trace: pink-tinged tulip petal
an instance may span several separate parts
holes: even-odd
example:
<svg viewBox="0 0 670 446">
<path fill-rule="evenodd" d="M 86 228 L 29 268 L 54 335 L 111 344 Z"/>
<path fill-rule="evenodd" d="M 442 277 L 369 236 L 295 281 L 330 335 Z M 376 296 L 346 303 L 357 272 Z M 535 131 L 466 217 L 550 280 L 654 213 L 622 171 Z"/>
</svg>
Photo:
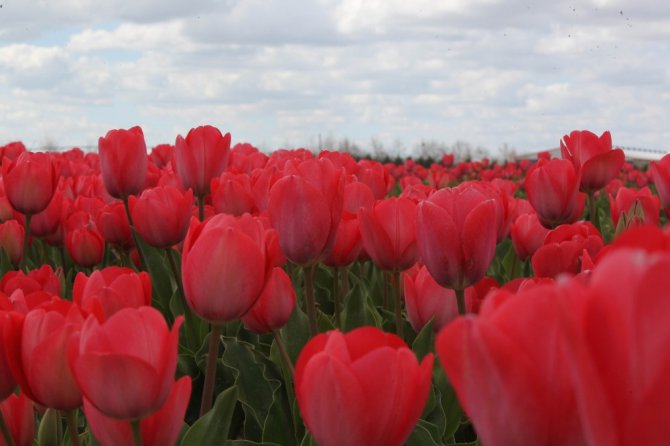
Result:
<svg viewBox="0 0 670 446">
<path fill-rule="evenodd" d="M 257 244 L 250 238 L 231 228 L 220 230 L 214 230 L 201 234 L 196 245 L 190 250 L 182 267 L 186 299 L 193 311 L 201 317 L 215 323 L 224 323 L 240 318 L 251 308 L 258 298 L 263 288 L 265 273 L 265 259 Z"/>
<path fill-rule="evenodd" d="M 373 327 L 363 327 L 343 335 L 338 331 L 332 331 L 315 337 L 305 346 L 296 363 L 295 386 L 297 400 L 306 425 L 318 443 L 325 445 L 402 445 L 409 436 L 425 405 L 431 381 L 433 361 L 432 355 L 426 356 L 420 365 L 415 356 L 398 336 L 385 333 Z"/>
<path fill-rule="evenodd" d="M 426 265 L 431 274 L 439 284 L 446 287 L 460 284 L 460 267 L 463 263 L 463 256 L 457 227 L 448 211 L 428 201 L 424 201 L 418 207 L 417 225 L 418 235 L 417 240 L 422 262 Z"/>
<path fill-rule="evenodd" d="M 287 323 L 295 307 L 295 292 L 290 278 L 283 269 L 279 267 L 274 267 L 259 298 L 249 311 L 242 317 L 242 321 L 249 330 L 255 333 L 261 334 L 280 329 Z"/>
<path fill-rule="evenodd" d="M 0 403 L 0 411 L 8 428 L 10 434 L 16 446 L 32 446 L 36 431 L 35 415 L 32 402 L 23 392 L 18 395 L 11 395 Z M 4 446 L 6 444 L 3 438 L 0 438 L 0 444 Z"/>
<path fill-rule="evenodd" d="M 126 130 L 110 130 L 105 137 L 101 137 L 98 144 L 100 165 L 105 186 L 110 195 L 116 198 L 121 198 L 138 193 L 145 187 L 148 164 L 148 159 L 143 132 L 140 127 L 136 126 Z"/>
<path fill-rule="evenodd" d="M 618 175 L 625 160 L 625 155 L 621 149 L 615 149 L 605 153 L 595 156 L 584 163 L 582 167 L 581 174 L 582 179 L 581 184 L 582 190 L 589 191 L 594 191 L 602 189 L 613 179 Z"/>
<path fill-rule="evenodd" d="M 130 420 L 139 419 L 155 412 L 163 405 L 173 385 L 177 361 L 178 332 L 184 318 L 178 317 L 170 331 L 161 314 L 152 307 L 125 308 L 114 314 L 101 325 L 95 317 L 89 317 L 78 336 L 73 340 L 68 353 L 69 364 L 84 395 L 95 407 L 108 417 Z"/>
<path fill-rule="evenodd" d="M 191 129 L 185 139 L 180 135 L 176 138 L 175 149 L 175 161 L 177 173 L 185 189 L 192 189 L 195 196 L 203 196 L 210 193 L 210 183 L 212 179 L 219 176 L 226 168 L 230 149 L 231 137 L 230 133 L 223 134 L 215 127 L 207 125 Z"/>
<path fill-rule="evenodd" d="M 45 210 L 51 201 L 57 187 L 59 177 L 52 162 L 50 155 L 46 153 L 23 152 L 16 160 L 12 161 L 8 159 L 2 163 L 3 182 L 5 193 L 13 208 L 22 213 L 33 215 Z"/>
<path fill-rule="evenodd" d="M 173 445 L 178 439 L 191 392 L 191 381 L 190 377 L 185 376 L 175 382 L 165 403 L 157 412 L 141 420 L 140 424 L 142 440 L 145 446 L 154 446 Z M 124 446 L 132 443 L 132 434 L 129 422 L 125 420 L 119 420 L 107 417 L 92 405 L 88 400 L 84 398 L 84 411 L 92 433 L 102 446 Z"/>
<path fill-rule="evenodd" d="M 320 258 L 329 240 L 331 224 L 331 216 L 329 206 L 322 193 L 310 183 L 300 177 L 292 175 L 277 181 L 271 189 L 268 209 L 272 225 L 277 231 L 281 248 L 287 258 L 296 263 L 302 265 L 312 263 Z"/>
<path fill-rule="evenodd" d="M 491 223 L 495 217 L 495 209 L 493 200 L 487 200 L 477 206 L 466 216 L 462 230 L 462 247 L 464 259 L 476 259 L 478 261 L 466 262 L 463 272 L 466 282 L 462 284 L 462 288 L 469 286 L 484 276 L 495 254 L 495 245 L 496 234 L 495 227 Z"/>
</svg>

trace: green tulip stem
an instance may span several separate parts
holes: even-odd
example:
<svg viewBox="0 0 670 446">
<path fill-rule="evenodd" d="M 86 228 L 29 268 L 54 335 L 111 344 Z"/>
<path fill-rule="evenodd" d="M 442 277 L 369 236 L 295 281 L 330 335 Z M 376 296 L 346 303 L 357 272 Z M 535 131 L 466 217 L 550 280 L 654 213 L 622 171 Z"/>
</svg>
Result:
<svg viewBox="0 0 670 446">
<path fill-rule="evenodd" d="M 342 294 L 341 296 L 340 272 L 341 268 L 336 266 L 337 267 L 333 267 L 333 271 L 334 275 L 333 284 L 334 308 L 334 316 L 335 328 L 340 329 L 341 327 L 341 302 Z"/>
<path fill-rule="evenodd" d="M 197 342 L 198 338 L 196 330 L 197 321 L 193 313 L 187 303 L 185 297 L 181 273 L 175 257 L 175 251 L 171 248 L 166 248 L 168 260 L 177 285 L 178 292 L 184 311 L 185 322 L 184 329 L 187 334 L 186 339 L 193 342 Z M 192 345 L 191 347 L 198 348 Z"/>
<path fill-rule="evenodd" d="M 400 274 L 398 271 L 393 271 L 390 273 L 391 285 L 391 291 L 394 297 L 395 315 L 396 331 L 397 335 L 403 338 L 404 331 L 403 327 L 402 308 L 402 299 L 399 280 Z"/>
<path fill-rule="evenodd" d="M 457 303 L 459 315 L 465 315 L 466 313 L 465 296 L 465 290 L 463 289 L 454 289 L 456 296 Z"/>
<path fill-rule="evenodd" d="M 292 378 L 295 374 L 295 369 L 287 350 L 278 330 L 273 330 L 273 335 L 281 356 L 284 365 L 290 372 Z"/>
<path fill-rule="evenodd" d="M 15 443 L 13 437 L 12 437 L 4 418 L 4 417 L 1 411 L 0 412 L 0 429 L 6 445 L 11 446 L 15 446 Z"/>
<path fill-rule="evenodd" d="M 146 259 L 143 252 L 139 237 L 134 227 L 129 206 L 129 200 L 127 196 L 123 197 L 124 208 L 126 212 L 127 219 L 130 227 L 132 236 L 138 251 L 143 268 L 147 268 L 148 266 Z M 131 263 L 132 266 L 132 260 Z"/>
<path fill-rule="evenodd" d="M 222 332 L 222 325 L 212 323 L 210 335 L 206 370 L 201 402 L 200 415 L 201 417 L 211 409 L 212 405 L 218 357 L 220 339 Z"/>
<path fill-rule="evenodd" d="M 141 424 L 140 420 L 131 420 L 133 421 L 129 421 L 131 428 L 133 440 L 133 446 L 143 446 L 143 442 L 141 434 Z"/>
<path fill-rule="evenodd" d="M 312 264 L 304 267 L 304 294 L 306 310 L 308 317 L 309 328 L 311 337 L 317 336 L 318 332 L 317 312 L 314 291 L 314 279 L 316 264 Z"/>
<path fill-rule="evenodd" d="M 202 194 L 197 196 L 198 200 L 199 220 L 204 222 L 205 216 L 205 196 L 206 195 Z"/>
<path fill-rule="evenodd" d="M 30 239 L 30 224 L 32 216 L 31 214 L 25 214 L 24 235 L 21 259 L 19 263 L 19 270 L 23 270 L 26 266 L 26 262 L 28 255 Z"/>
<path fill-rule="evenodd" d="M 77 425 L 76 412 L 76 408 L 71 410 L 67 410 L 65 414 L 71 443 L 72 446 L 80 446 L 79 434 Z"/>
</svg>

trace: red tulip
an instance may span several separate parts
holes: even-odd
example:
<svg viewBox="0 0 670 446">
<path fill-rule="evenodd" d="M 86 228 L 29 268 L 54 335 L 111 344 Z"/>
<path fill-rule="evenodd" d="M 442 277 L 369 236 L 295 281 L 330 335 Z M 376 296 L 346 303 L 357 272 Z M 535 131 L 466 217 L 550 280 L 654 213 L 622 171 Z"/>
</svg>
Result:
<svg viewBox="0 0 670 446">
<path fill-rule="evenodd" d="M 34 215 L 46 209 L 50 202 L 57 187 L 59 177 L 49 155 L 45 153 L 24 152 L 14 161 L 6 161 L 2 163 L 2 170 L 5 193 L 13 208 L 24 214 Z"/>
<path fill-rule="evenodd" d="M 175 382 L 163 406 L 151 415 L 144 418 L 140 421 L 140 429 L 143 446 L 163 446 L 174 445 L 178 439 L 191 393 L 191 377 L 185 376 Z M 125 446 L 133 443 L 131 428 L 128 422 L 107 417 L 85 398 L 83 403 L 85 415 L 92 433 L 102 446 Z"/>
<path fill-rule="evenodd" d="M 105 243 L 102 237 L 96 228 L 89 214 L 83 211 L 76 211 L 67 218 L 65 225 L 66 234 L 65 239 L 65 244 L 69 254 L 77 265 L 88 267 L 94 266 L 100 263 L 103 258 Z"/>
<path fill-rule="evenodd" d="M 454 290 L 442 287 L 433 279 L 425 266 L 421 266 L 414 274 L 411 269 L 403 275 L 404 294 L 408 320 L 417 333 L 433 318 L 433 330 L 436 332 L 459 315 L 456 297 Z M 481 292 L 475 285 L 465 289 L 465 299 L 466 311 L 469 313 L 478 311 L 479 303 L 484 297 L 487 291 L 495 284 L 495 279 L 485 278 L 478 283 L 486 282 Z"/>
<path fill-rule="evenodd" d="M 142 239 L 151 246 L 162 248 L 168 248 L 181 242 L 184 238 L 188 229 L 194 202 L 192 190 L 184 193 L 175 188 L 169 187 L 157 187 L 145 190 L 138 199 L 133 199 L 132 219 L 136 230 Z"/>
<path fill-rule="evenodd" d="M 95 225 L 103 239 L 111 244 L 119 246 L 125 249 L 130 249 L 134 244 L 131 230 L 125 208 L 124 203 L 120 201 L 115 201 L 102 207 L 94 213 Z M 130 204 L 131 212 L 134 204 Z"/>
<path fill-rule="evenodd" d="M 245 173 L 236 174 L 229 172 L 225 172 L 218 178 L 214 178 L 211 183 L 212 201 L 217 213 L 226 213 L 237 216 L 247 213 L 258 213 L 253 194 L 250 176 Z"/>
<path fill-rule="evenodd" d="M 72 300 L 82 308 L 89 312 L 99 309 L 105 319 L 124 308 L 138 308 L 142 306 L 150 306 L 152 299 L 152 288 L 149 275 L 145 272 L 137 273 L 129 268 L 111 266 L 103 269 L 95 270 L 88 278 L 82 271 L 76 275 L 74 282 Z"/>
<path fill-rule="evenodd" d="M 22 392 L 17 395 L 12 395 L 0 403 L 0 411 L 8 428 L 10 434 L 16 446 L 32 446 L 36 431 L 35 418 L 33 404 L 27 396 Z M 5 446 L 4 438 L 0 437 L 0 445 Z"/>
<path fill-rule="evenodd" d="M 288 321 L 295 307 L 295 292 L 290 278 L 283 269 L 279 267 L 275 267 L 272 271 L 259 298 L 247 313 L 242 317 L 242 321 L 247 329 L 258 334 L 262 334 L 277 330 L 284 326 Z"/>
<path fill-rule="evenodd" d="M 145 185 L 148 165 L 148 157 L 143 132 L 138 125 L 127 130 L 121 129 L 108 131 L 105 137 L 100 137 L 98 143 L 100 166 L 105 187 L 109 194 L 116 198 L 123 198 L 141 192 Z"/>
<path fill-rule="evenodd" d="M 358 181 L 367 185 L 373 193 L 375 199 L 380 200 L 385 198 L 388 193 L 392 190 L 395 182 L 393 178 L 384 168 L 382 164 L 376 161 L 368 160 L 365 159 L 358 162 L 358 167 L 355 174 Z"/>
<path fill-rule="evenodd" d="M 331 331 L 312 338 L 302 350 L 296 363 L 295 380 L 295 390 L 299 408 L 307 427 L 318 444 L 322 446 L 337 445 L 391 446 L 404 444 L 418 420 L 427 401 L 432 376 L 433 356 L 429 353 L 420 364 L 401 338 L 372 327 L 362 327 L 343 334 L 338 331 Z"/>
<path fill-rule="evenodd" d="M 267 243 L 270 239 L 269 231 L 265 230 L 260 220 L 247 215 L 243 219 L 224 214 L 219 214 L 201 223 L 193 220 L 185 239 L 182 257 L 182 274 L 186 301 L 193 311 L 202 318 L 216 324 L 220 324 L 241 318 L 255 303 L 264 287 L 266 278 L 273 266 L 277 266 L 268 253 Z"/>
<path fill-rule="evenodd" d="M 179 328 L 183 320 L 181 316 L 176 319 L 171 331 L 159 311 L 151 307 L 123 308 L 101 324 L 95 317 L 89 317 L 84 324 L 79 335 L 74 338 L 69 357 L 70 366 L 83 394 L 92 405 L 107 417 L 126 420 L 137 420 L 152 414 L 160 409 L 167 399 L 175 381 Z"/>
<path fill-rule="evenodd" d="M 268 206 L 270 221 L 277 232 L 282 250 L 285 256 L 294 263 L 304 266 L 320 261 L 326 257 L 332 248 L 341 216 L 343 204 L 344 176 L 342 169 L 337 169 L 327 158 L 303 160 L 300 164 L 287 163 L 287 176 L 277 181 L 271 188 Z"/>
<path fill-rule="evenodd" d="M 59 267 L 56 272 L 49 265 L 45 264 L 38 269 L 29 271 L 27 274 L 22 271 L 10 271 L 5 274 L 0 281 L 0 290 L 7 295 L 11 295 L 15 290 L 20 289 L 26 294 L 28 294 L 39 291 L 44 291 L 53 295 L 60 296 L 61 292 L 61 281 L 62 271 Z"/>
<path fill-rule="evenodd" d="M 615 229 L 622 214 L 628 214 L 632 212 L 635 217 L 632 224 L 649 224 L 658 226 L 660 218 L 660 201 L 658 197 L 651 194 L 651 190 L 647 187 L 636 189 L 621 187 L 616 194 L 616 199 L 609 195 L 610 211 Z"/>
<path fill-rule="evenodd" d="M 5 251 L 9 259 L 14 265 L 18 265 L 22 257 L 24 248 L 23 244 L 24 234 L 24 229 L 17 220 L 8 220 L 0 224 L 0 249 Z"/>
<path fill-rule="evenodd" d="M 63 208 L 63 195 L 60 189 L 56 189 L 52 199 L 46 208 L 42 211 L 32 216 L 30 223 L 30 233 L 37 237 L 46 237 L 57 231 L 61 223 Z"/>
<path fill-rule="evenodd" d="M 536 277 L 555 277 L 562 273 L 577 274 L 582 270 L 583 258 L 585 251 L 592 260 L 604 246 L 604 242 L 600 233 L 590 222 L 580 222 L 567 225 L 562 225 L 551 231 L 546 235 L 543 245 L 537 250 L 531 259 L 533 270 Z"/>
<path fill-rule="evenodd" d="M 520 260 L 525 260 L 533 255 L 543 244 L 545 237 L 549 230 L 541 224 L 536 213 L 521 214 L 513 223 L 510 232 L 513 248 L 515 252 Z"/>
<path fill-rule="evenodd" d="M 600 137 L 589 131 L 572 131 L 569 135 L 565 135 L 561 141 L 561 149 L 562 157 L 572 162 L 578 175 L 581 179 L 580 190 L 587 192 L 594 192 L 600 190 L 618 175 L 625 160 L 624 152 L 620 149 L 612 149 L 611 135 L 609 131 L 604 132 Z"/>
<path fill-rule="evenodd" d="M 338 228 L 333 247 L 329 255 L 323 262 L 327 266 L 346 266 L 351 264 L 358 259 L 363 247 L 361 237 L 359 221 L 357 215 L 346 212 L 343 212 Z"/>
<path fill-rule="evenodd" d="M 68 301 L 57 299 L 30 311 L 24 318 L 15 313 L 16 329 L 10 331 L 7 351 L 13 373 L 22 390 L 31 400 L 43 406 L 60 410 L 73 410 L 81 405 L 81 394 L 68 365 L 67 355 L 69 343 L 83 322 L 83 317 L 77 306 Z"/>
<path fill-rule="evenodd" d="M 670 154 L 666 155 L 657 162 L 653 161 L 650 163 L 649 172 L 655 186 L 666 215 L 670 215 Z"/>
<path fill-rule="evenodd" d="M 492 444 L 505 446 L 544 445 L 580 445 L 585 443 L 577 407 L 576 394 L 571 377 L 571 364 L 561 336 L 561 314 L 566 312 L 565 303 L 577 290 L 541 285 L 514 297 L 507 291 L 489 295 L 482 306 L 479 316 L 461 317 L 444 327 L 437 337 L 436 347 L 440 360 L 464 410 L 472 422 L 482 444 Z M 490 410 L 493 400 L 497 409 Z"/>
<path fill-rule="evenodd" d="M 5 339 L 14 337 L 15 333 L 10 333 L 10 330 L 16 330 L 17 324 L 13 323 L 12 317 L 9 313 L 7 308 L 3 308 L 0 312 L 0 401 L 5 399 L 14 392 L 17 385 L 16 381 L 10 367 L 10 358 L 6 352 Z"/>
<path fill-rule="evenodd" d="M 541 223 L 546 227 L 551 228 L 566 223 L 576 222 L 582 215 L 586 199 L 585 195 L 579 193 L 579 187 L 580 181 L 579 177 L 570 161 L 563 159 L 552 159 L 548 160 L 539 160 L 535 166 L 527 173 L 524 185 L 527 193 L 528 199 L 535 210 Z"/>
<path fill-rule="evenodd" d="M 421 259 L 437 282 L 442 286 L 455 289 L 464 289 L 483 278 L 495 254 L 497 228 L 494 224 L 496 208 L 493 201 L 475 187 L 446 189 L 439 190 L 428 199 L 419 204 L 416 226 L 416 235 Z"/>
<path fill-rule="evenodd" d="M 408 198 L 400 197 L 392 197 L 387 199 L 377 201 L 371 209 L 360 208 L 358 215 L 362 242 L 366 252 L 377 266 L 385 270 L 402 271 L 411 267 L 417 260 L 418 255 L 416 233 L 416 204 Z"/>
<path fill-rule="evenodd" d="M 670 434 L 670 425 L 665 423 L 663 415 L 670 411 L 670 383 L 667 379 L 670 368 L 670 356 L 666 347 L 670 341 L 670 325 L 667 321 L 667 315 L 670 311 L 670 302 L 667 298 L 667 291 L 670 286 L 670 255 L 666 252 L 649 253 L 638 249 L 620 249 L 609 254 L 597 265 L 590 278 L 588 295 L 576 300 L 572 308 L 561 313 L 566 326 L 565 330 L 568 341 L 565 350 L 569 355 L 565 362 L 572 369 L 578 407 L 589 445 L 666 444 Z"/>
<path fill-rule="evenodd" d="M 218 177 L 226 168 L 230 149 L 231 137 L 229 132 L 224 135 L 215 127 L 207 125 L 191 129 L 185 139 L 181 135 L 177 135 L 175 146 L 175 161 L 177 173 L 185 189 L 191 188 L 194 194 L 199 197 L 210 193 L 210 183 L 213 178 Z"/>
</svg>

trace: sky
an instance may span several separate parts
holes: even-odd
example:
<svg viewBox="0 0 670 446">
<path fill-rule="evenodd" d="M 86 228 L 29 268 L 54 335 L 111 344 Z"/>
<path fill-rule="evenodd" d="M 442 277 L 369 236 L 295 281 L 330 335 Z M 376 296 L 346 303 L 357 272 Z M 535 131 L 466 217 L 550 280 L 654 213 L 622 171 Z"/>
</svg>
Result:
<svg viewBox="0 0 670 446">
<path fill-rule="evenodd" d="M 375 140 L 391 152 L 410 154 L 419 143 L 433 141 L 450 144 L 463 140 L 494 153 L 504 144 L 520 153 L 557 147 L 562 136 L 573 130 L 612 131 L 613 144 L 670 151 L 670 1 L 646 0 L 339 0 L 0 0 L 0 145 L 19 139 L 35 150 L 49 145 L 94 147 L 107 130 L 141 125 L 148 146 L 171 142 L 198 125 L 211 124 L 232 135 L 233 142 L 249 142 L 267 151 L 285 147 L 316 147 L 320 141 L 346 138 L 367 150 Z"/>
</svg>

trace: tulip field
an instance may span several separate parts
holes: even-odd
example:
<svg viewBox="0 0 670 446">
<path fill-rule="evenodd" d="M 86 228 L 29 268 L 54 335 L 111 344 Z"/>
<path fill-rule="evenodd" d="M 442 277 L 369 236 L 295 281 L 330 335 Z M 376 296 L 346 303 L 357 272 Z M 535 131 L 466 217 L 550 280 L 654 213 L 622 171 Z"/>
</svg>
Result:
<svg viewBox="0 0 670 446">
<path fill-rule="evenodd" d="M 19 141 L 0 147 L 0 445 L 290 446 L 581 445 L 597 446 L 670 444 L 670 379 L 670 230 L 664 228 L 670 213 L 670 156 L 641 167 L 630 164 L 607 132 L 574 131 L 560 138 L 561 156 L 502 163 L 485 160 L 456 163 L 449 154 L 427 166 L 415 162 L 383 163 L 337 151 L 280 150 L 267 154 L 246 143 L 231 144 L 231 134 L 203 125 L 169 143 L 147 149 L 142 128 L 111 130 L 99 140 L 98 151 L 32 152 Z"/>
</svg>

